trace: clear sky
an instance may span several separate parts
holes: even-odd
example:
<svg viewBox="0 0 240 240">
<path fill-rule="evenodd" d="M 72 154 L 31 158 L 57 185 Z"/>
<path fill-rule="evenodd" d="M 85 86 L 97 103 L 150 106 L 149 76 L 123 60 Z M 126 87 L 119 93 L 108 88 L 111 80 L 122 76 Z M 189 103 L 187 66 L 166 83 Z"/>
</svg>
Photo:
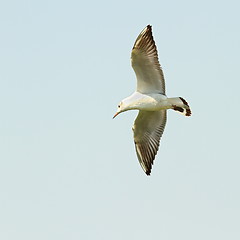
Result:
<svg viewBox="0 0 240 240">
<path fill-rule="evenodd" d="M 240 76 L 239 72 L 240 40 L 240 4 L 238 0 L 166 1 L 114 1 L 110 0 L 96 1 L 63 1 L 51 0 L 33 1 L 29 0 L 19 1 L 10 0 L 0 2 L 0 166 L 0 240 L 7 240 L 114 240 L 144 240 L 148 239 L 177 240 L 240 240 L 240 189 L 239 124 L 240 120 L 239 105 Z M 135 91 L 135 76 L 130 64 L 130 53 L 136 37 L 147 24 L 151 24 L 165 76 L 168 96 L 183 96 L 189 103 L 194 114 L 188 118 L 173 111 L 168 111 L 168 120 L 151 176 L 147 177 L 140 167 L 135 152 L 131 128 L 137 112 L 126 112 L 111 120 L 119 101 Z"/>
</svg>

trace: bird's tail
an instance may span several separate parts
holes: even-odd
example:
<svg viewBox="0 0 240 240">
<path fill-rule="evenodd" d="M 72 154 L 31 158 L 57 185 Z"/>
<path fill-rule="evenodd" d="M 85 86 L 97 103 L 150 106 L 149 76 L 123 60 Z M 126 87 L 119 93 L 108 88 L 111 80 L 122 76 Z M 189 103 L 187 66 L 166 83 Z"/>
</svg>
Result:
<svg viewBox="0 0 240 240">
<path fill-rule="evenodd" d="M 179 112 L 184 115 L 187 116 L 191 116 L 191 111 L 189 106 L 186 100 L 181 97 L 177 97 L 175 98 L 170 98 L 168 99 L 172 106 L 172 109 Z"/>
</svg>

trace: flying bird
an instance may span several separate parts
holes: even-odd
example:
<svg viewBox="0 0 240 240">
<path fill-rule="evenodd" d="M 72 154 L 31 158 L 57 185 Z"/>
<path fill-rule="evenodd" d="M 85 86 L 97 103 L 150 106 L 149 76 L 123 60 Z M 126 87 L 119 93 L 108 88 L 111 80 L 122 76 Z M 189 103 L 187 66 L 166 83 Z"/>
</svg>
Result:
<svg viewBox="0 0 240 240">
<path fill-rule="evenodd" d="M 138 116 L 135 120 L 132 130 L 133 130 L 136 153 L 140 164 L 142 168 L 147 175 L 150 175 L 153 163 L 159 147 L 160 140 L 166 124 L 167 118 L 167 109 L 172 109 L 181 113 L 186 116 L 190 116 L 191 112 L 190 108 L 186 100 L 181 97 L 167 98 L 165 91 L 165 82 L 162 69 L 159 63 L 157 50 L 152 33 L 152 27 L 149 25 L 144 28 L 135 41 L 131 54 L 131 63 L 136 75 L 137 81 L 137 89 L 132 95 L 124 99 L 119 103 L 117 111 L 113 118 L 114 118 L 121 113 L 130 110 L 139 110 Z"/>
</svg>

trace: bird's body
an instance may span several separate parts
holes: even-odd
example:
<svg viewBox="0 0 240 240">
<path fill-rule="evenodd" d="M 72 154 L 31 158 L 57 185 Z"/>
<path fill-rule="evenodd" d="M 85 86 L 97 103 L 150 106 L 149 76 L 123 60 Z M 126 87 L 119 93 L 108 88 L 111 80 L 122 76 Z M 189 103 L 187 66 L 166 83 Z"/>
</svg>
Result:
<svg viewBox="0 0 240 240">
<path fill-rule="evenodd" d="M 149 24 L 140 34 L 135 42 L 131 56 L 132 66 L 135 72 L 137 79 L 137 90 L 130 96 L 122 100 L 118 106 L 118 110 L 114 117 L 116 117 L 119 113 L 131 110 L 139 110 L 139 113 L 133 125 L 134 139 L 137 156 L 141 166 L 147 175 L 150 175 L 153 162 L 158 151 L 160 139 L 164 130 L 167 118 L 167 109 L 171 109 L 178 111 L 186 116 L 191 116 L 191 111 L 187 102 L 182 97 L 168 98 L 165 93 L 165 83 L 163 73 L 159 63 L 156 46 L 152 34 L 152 29 Z"/>
<path fill-rule="evenodd" d="M 125 103 L 125 106 L 128 105 L 128 110 L 135 110 L 154 111 L 158 111 L 162 110 L 171 109 L 173 108 L 173 105 L 184 107 L 182 100 L 177 97 L 178 98 L 169 98 L 165 95 L 160 93 L 155 93 L 143 94 L 139 92 L 134 92 L 133 94 L 126 98 L 121 101 Z"/>
<path fill-rule="evenodd" d="M 132 110 L 136 109 L 141 110 L 152 111 L 156 111 L 169 108 L 168 107 L 167 105 L 167 98 L 165 95 L 158 93 L 160 94 L 155 93 L 147 94 L 143 94 L 139 92 L 134 92 L 132 95 L 122 100 L 122 102 L 125 102 L 125 104 L 129 104 L 129 108 Z"/>
</svg>

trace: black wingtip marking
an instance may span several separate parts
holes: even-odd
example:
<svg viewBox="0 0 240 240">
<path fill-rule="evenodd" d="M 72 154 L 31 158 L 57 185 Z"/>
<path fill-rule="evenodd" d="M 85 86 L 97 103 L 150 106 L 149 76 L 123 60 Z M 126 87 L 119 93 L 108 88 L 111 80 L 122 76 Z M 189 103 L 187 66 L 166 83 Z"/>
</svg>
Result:
<svg viewBox="0 0 240 240">
<path fill-rule="evenodd" d="M 183 111 L 184 113 L 184 109 L 181 107 L 174 105 L 173 104 L 173 109 L 176 111 L 178 111 L 182 113 Z"/>
<path fill-rule="evenodd" d="M 182 101 L 184 105 L 186 105 L 187 106 L 186 111 L 185 117 L 186 116 L 191 116 L 191 111 L 189 105 L 186 100 L 181 97 L 179 97 Z"/>
<path fill-rule="evenodd" d="M 150 30 L 152 30 L 152 26 L 149 24 L 148 23 L 147 28 Z"/>
<path fill-rule="evenodd" d="M 186 116 L 191 116 L 191 110 L 190 109 L 186 109 Z"/>
<path fill-rule="evenodd" d="M 148 170 L 145 172 L 147 176 L 150 176 L 151 172 L 151 170 Z"/>
<path fill-rule="evenodd" d="M 182 100 L 183 104 L 184 104 L 188 106 L 189 108 L 189 106 L 186 100 L 181 97 L 178 97 Z"/>
<path fill-rule="evenodd" d="M 132 50 L 136 48 L 136 44 L 140 38 L 144 36 L 148 38 L 149 37 L 154 44 L 155 46 L 155 43 L 153 39 L 152 32 L 152 27 L 151 25 L 147 25 L 142 31 L 139 35 L 135 42 L 133 47 Z"/>
</svg>

